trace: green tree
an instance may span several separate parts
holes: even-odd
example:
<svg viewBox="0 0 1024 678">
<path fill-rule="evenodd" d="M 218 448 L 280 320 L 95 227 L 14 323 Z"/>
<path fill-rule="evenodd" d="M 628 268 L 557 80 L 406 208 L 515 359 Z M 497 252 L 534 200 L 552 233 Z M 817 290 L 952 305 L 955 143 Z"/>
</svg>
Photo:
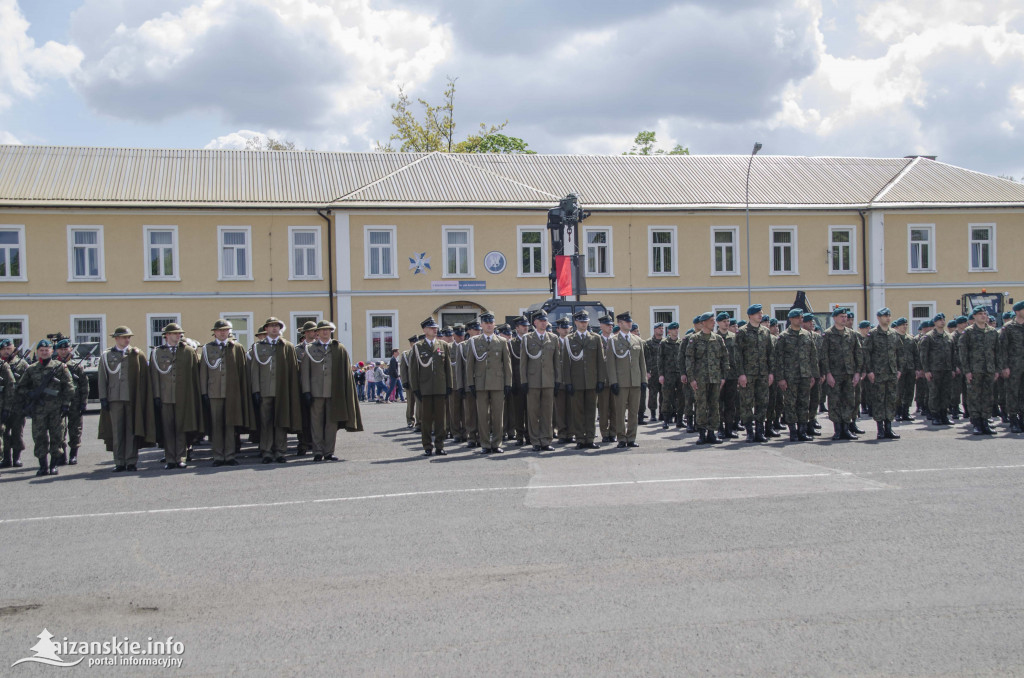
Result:
<svg viewBox="0 0 1024 678">
<path fill-rule="evenodd" d="M 246 142 L 245 150 L 257 150 L 286 151 L 295 150 L 295 143 L 292 141 L 279 139 L 268 136 L 265 137 L 258 135 L 248 139 Z M 309 151 L 314 149 L 305 149 Z"/>
<path fill-rule="evenodd" d="M 430 152 L 439 151 L 461 153 L 535 153 L 527 149 L 528 144 L 522 139 L 499 133 L 508 125 L 508 120 L 496 125 L 481 124 L 477 134 L 472 134 L 462 141 L 455 142 L 455 112 L 454 104 L 457 78 L 448 77 L 441 104 L 433 105 L 421 97 L 416 100 L 422 108 L 422 118 L 418 118 L 414 109 L 414 105 L 404 90 L 400 87 L 398 99 L 390 105 L 394 130 L 385 145 L 378 141 L 375 150 L 385 152 Z"/>
<path fill-rule="evenodd" d="M 645 130 L 638 133 L 634 140 L 634 144 L 629 151 L 623 152 L 623 155 L 659 155 L 663 154 L 672 155 L 689 155 L 689 149 L 677 144 L 671 150 L 655 149 L 657 141 L 655 132 Z"/>
</svg>

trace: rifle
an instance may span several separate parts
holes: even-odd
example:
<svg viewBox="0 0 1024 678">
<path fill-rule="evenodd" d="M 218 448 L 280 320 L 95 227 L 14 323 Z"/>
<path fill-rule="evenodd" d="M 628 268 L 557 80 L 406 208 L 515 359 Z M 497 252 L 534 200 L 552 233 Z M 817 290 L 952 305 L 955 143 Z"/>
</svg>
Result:
<svg viewBox="0 0 1024 678">
<path fill-rule="evenodd" d="M 34 390 L 30 392 L 21 408 L 22 412 L 29 418 L 33 417 L 36 407 L 38 406 L 43 394 L 50 395 L 55 395 L 60 392 L 50 388 L 51 383 L 55 380 L 59 367 L 64 364 L 57 360 L 57 365 L 52 368 L 49 373 Z M 49 390 L 54 392 L 50 393 L 45 393 Z"/>
</svg>

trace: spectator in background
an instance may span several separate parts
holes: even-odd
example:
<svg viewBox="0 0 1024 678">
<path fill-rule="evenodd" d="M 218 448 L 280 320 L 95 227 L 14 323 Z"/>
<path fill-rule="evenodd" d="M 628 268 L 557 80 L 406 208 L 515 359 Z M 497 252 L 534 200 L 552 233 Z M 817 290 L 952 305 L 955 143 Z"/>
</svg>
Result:
<svg viewBox="0 0 1024 678">
<path fill-rule="evenodd" d="M 358 397 L 360 401 L 365 401 L 366 397 L 365 388 L 366 390 L 366 382 L 365 365 L 361 360 L 353 369 Z"/>
<path fill-rule="evenodd" d="M 371 362 L 366 367 L 365 373 L 366 391 L 366 399 L 375 401 L 377 396 L 377 386 L 375 372 L 375 364 Z"/>
<path fill-rule="evenodd" d="M 402 384 L 399 375 L 399 355 L 400 351 L 397 349 L 393 349 L 387 370 L 389 382 L 389 393 L 388 400 L 392 402 L 400 401 L 405 403 L 405 397 Z"/>
<path fill-rule="evenodd" d="M 381 362 L 376 362 L 373 372 L 375 385 L 375 398 L 376 402 L 381 403 L 385 402 L 386 388 L 386 376 Z"/>
</svg>

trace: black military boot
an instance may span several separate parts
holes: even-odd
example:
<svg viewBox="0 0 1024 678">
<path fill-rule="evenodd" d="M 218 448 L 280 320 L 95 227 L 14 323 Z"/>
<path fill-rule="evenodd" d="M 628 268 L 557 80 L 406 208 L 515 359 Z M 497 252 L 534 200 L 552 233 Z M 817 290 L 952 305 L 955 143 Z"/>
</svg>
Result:
<svg viewBox="0 0 1024 678">
<path fill-rule="evenodd" d="M 844 440 L 843 433 L 845 430 L 845 424 L 838 422 L 833 422 L 834 430 L 833 436 L 831 438 L 832 441 Z"/>
<path fill-rule="evenodd" d="M 848 430 L 852 433 L 858 434 L 862 435 L 866 433 L 863 429 L 860 429 L 855 420 L 848 423 Z"/>
<path fill-rule="evenodd" d="M 812 429 L 816 431 L 822 429 L 821 425 L 816 418 L 812 418 L 808 423 L 808 430 Z"/>
<path fill-rule="evenodd" d="M 773 430 L 780 433 L 783 431 L 783 425 L 781 422 L 781 416 L 777 416 L 773 421 L 772 426 Z"/>
<path fill-rule="evenodd" d="M 751 421 L 745 424 L 746 434 L 745 442 L 750 443 L 755 442 L 754 437 L 754 425 Z"/>
<path fill-rule="evenodd" d="M 683 419 L 684 419 L 682 415 L 675 415 L 675 429 L 682 429 L 686 428 L 686 424 Z M 688 433 L 693 431 L 688 429 Z"/>
<path fill-rule="evenodd" d="M 860 440 L 852 431 L 849 423 L 843 423 L 843 440 Z"/>
<path fill-rule="evenodd" d="M 78 461 L 78 447 L 71 447 L 68 460 L 68 465 L 77 465 Z"/>
<path fill-rule="evenodd" d="M 765 422 L 761 421 L 755 422 L 755 431 L 753 441 L 757 443 L 764 443 L 769 441 L 765 434 Z"/>
<path fill-rule="evenodd" d="M 797 424 L 788 424 L 789 432 L 789 436 L 790 442 L 796 442 L 799 440 L 797 430 Z"/>
<path fill-rule="evenodd" d="M 732 427 L 728 424 L 723 424 L 720 428 L 721 440 L 731 439 L 735 439 L 738 437 L 732 431 Z"/>
<path fill-rule="evenodd" d="M 1021 424 L 1021 417 L 1019 414 L 1011 415 L 1010 422 L 1011 423 L 1010 430 L 1011 433 L 1022 433 Z"/>
<path fill-rule="evenodd" d="M 49 475 L 49 468 L 47 464 L 47 457 L 48 456 L 44 455 L 39 458 L 39 468 L 35 474 L 38 478 L 38 476 L 44 476 Z"/>
<path fill-rule="evenodd" d="M 897 440 L 902 437 L 893 431 L 892 424 L 892 420 L 886 420 L 885 423 L 886 439 L 892 439 Z"/>
<path fill-rule="evenodd" d="M 12 466 L 12 458 L 11 451 L 10 447 L 5 446 L 3 449 L 2 460 L 0 463 L 0 468 L 8 468 Z"/>
<path fill-rule="evenodd" d="M 693 415 L 687 415 L 686 420 L 686 433 L 693 433 L 697 431 L 694 424 L 694 419 Z"/>
<path fill-rule="evenodd" d="M 811 425 L 807 422 L 797 424 L 798 440 L 804 442 L 813 441 L 812 435 L 818 435 L 809 427 Z"/>
<path fill-rule="evenodd" d="M 877 430 L 876 439 L 885 439 L 886 435 L 886 431 L 884 422 L 880 420 L 876 421 Z"/>
<path fill-rule="evenodd" d="M 941 419 L 941 424 L 944 426 L 954 426 L 953 422 L 951 421 L 947 412 L 943 412 Z"/>
<path fill-rule="evenodd" d="M 663 419 L 662 430 L 666 430 L 669 428 L 671 421 L 671 416 L 666 416 L 668 417 L 663 417 Z"/>
<path fill-rule="evenodd" d="M 22 450 L 16 450 L 18 449 L 12 451 L 13 460 L 12 462 L 14 467 L 22 467 L 23 465 L 21 458 Z"/>
<path fill-rule="evenodd" d="M 708 429 L 706 439 L 707 444 L 720 444 L 724 441 L 717 437 L 715 431 L 712 429 Z"/>
<path fill-rule="evenodd" d="M 60 466 L 67 465 L 67 457 L 66 453 L 62 450 L 61 454 L 52 455 L 56 457 L 55 464 L 56 466 Z"/>
<path fill-rule="evenodd" d="M 987 419 L 981 419 L 982 429 L 982 433 L 986 435 L 996 435 L 996 432 L 992 429 Z"/>
<path fill-rule="evenodd" d="M 803 427 L 803 431 L 806 436 L 813 437 L 817 437 L 821 435 L 818 431 L 814 426 L 816 422 L 812 421 L 806 422 Z M 820 425 L 817 427 L 820 428 Z"/>
<path fill-rule="evenodd" d="M 761 431 L 762 435 L 766 438 L 765 443 L 771 438 L 776 438 L 780 437 L 780 432 L 775 431 L 770 421 L 766 421 L 761 423 Z"/>
<path fill-rule="evenodd" d="M 1000 409 L 1000 414 L 1001 422 L 1005 424 L 1009 422 L 1007 411 L 1005 406 L 1000 406 L 999 411 Z"/>
<path fill-rule="evenodd" d="M 914 416 L 910 413 L 910 405 L 905 405 L 903 409 L 903 420 L 909 422 L 913 421 L 915 420 Z"/>
<path fill-rule="evenodd" d="M 702 445 L 707 444 L 707 434 L 706 429 L 700 429 L 698 438 L 695 444 Z"/>
<path fill-rule="evenodd" d="M 64 455 L 60 454 L 58 455 L 54 454 L 50 454 L 50 463 L 48 471 L 48 475 L 58 475 L 58 470 L 57 468 L 60 463 L 60 458 Z"/>
</svg>

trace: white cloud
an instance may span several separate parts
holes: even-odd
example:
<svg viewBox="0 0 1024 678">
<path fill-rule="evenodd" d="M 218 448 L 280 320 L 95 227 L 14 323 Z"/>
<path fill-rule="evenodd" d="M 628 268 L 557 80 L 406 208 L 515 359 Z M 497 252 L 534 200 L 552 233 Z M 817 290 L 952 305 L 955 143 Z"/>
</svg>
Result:
<svg viewBox="0 0 1024 678">
<path fill-rule="evenodd" d="M 21 144 L 22 142 L 14 135 L 9 132 L 0 129 L 0 144 Z"/>
<path fill-rule="evenodd" d="M 83 54 L 76 47 L 49 41 L 39 48 L 28 34 L 29 24 L 20 10 L 16 0 L 0 0 L 0 110 L 8 109 L 18 98 L 31 98 L 37 95 L 42 86 L 41 81 L 49 78 L 66 77 L 77 69 Z"/>
</svg>

